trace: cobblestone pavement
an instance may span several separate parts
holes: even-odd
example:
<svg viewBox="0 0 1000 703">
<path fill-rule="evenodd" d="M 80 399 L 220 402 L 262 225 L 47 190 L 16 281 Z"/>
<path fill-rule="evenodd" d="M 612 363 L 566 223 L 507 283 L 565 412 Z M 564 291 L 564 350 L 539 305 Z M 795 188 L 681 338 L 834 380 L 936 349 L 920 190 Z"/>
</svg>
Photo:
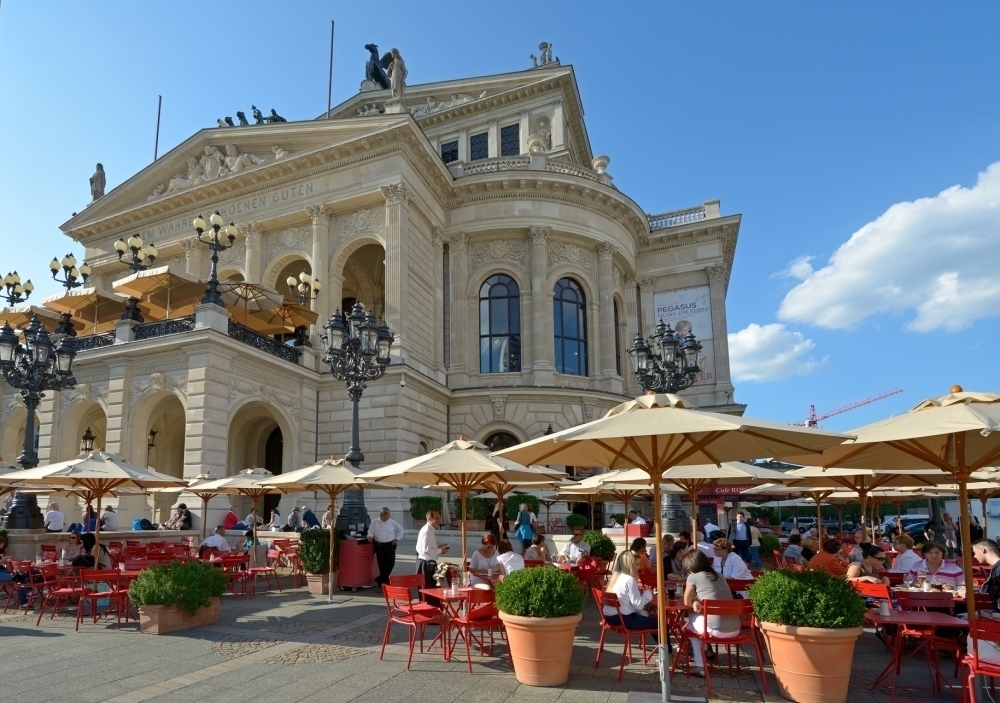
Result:
<svg viewBox="0 0 1000 703">
<path fill-rule="evenodd" d="M 255 598 L 225 596 L 218 624 L 165 636 L 141 635 L 133 621 L 116 630 L 114 621 L 84 622 L 75 633 L 75 612 L 63 611 L 35 627 L 35 614 L 8 613 L 0 616 L 0 657 L 5 673 L 0 685 L 0 701 L 39 703 L 109 701 L 116 703 L 210 701 L 214 703 L 289 702 L 309 700 L 360 703 L 450 703 L 526 703 L 558 700 L 567 703 L 626 703 L 629 691 L 659 692 L 659 682 L 654 666 L 629 665 L 622 682 L 617 681 L 622 642 L 611 634 L 598 668 L 593 667 L 599 633 L 594 607 L 589 603 L 577 635 L 570 680 L 566 686 L 548 690 L 519 685 L 506 661 L 506 645 L 499 643 L 492 658 L 473 653 L 473 674 L 468 673 L 461 644 L 453 661 L 444 662 L 439 650 L 414 654 L 412 669 L 406 672 L 406 630 L 397 626 L 382 662 L 378 658 L 384 626 L 384 602 L 373 589 L 337 595 L 331 604 L 283 581 L 284 592 L 260 592 Z M 883 703 L 891 700 L 885 686 L 874 692 L 868 690 L 890 655 L 870 631 L 858 642 L 849 701 Z M 773 677 L 768 673 L 770 696 L 763 695 L 753 657 L 742 656 L 740 674 L 729 677 L 724 669 L 713 677 L 713 702 L 780 701 Z M 925 687 L 931 682 L 921 654 L 904 665 L 902 683 Z M 672 682 L 674 692 L 705 696 L 704 681 L 678 673 Z M 897 691 L 896 701 L 956 701 L 947 689 L 937 697 L 926 691 Z M 953 661 L 943 656 L 941 669 L 950 676 Z"/>
</svg>

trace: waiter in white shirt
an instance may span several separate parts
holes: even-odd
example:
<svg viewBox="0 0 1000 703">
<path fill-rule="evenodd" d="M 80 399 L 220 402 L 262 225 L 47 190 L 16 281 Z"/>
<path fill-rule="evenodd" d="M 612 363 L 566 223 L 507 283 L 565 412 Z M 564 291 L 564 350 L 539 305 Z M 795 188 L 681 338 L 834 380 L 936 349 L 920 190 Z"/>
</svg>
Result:
<svg viewBox="0 0 1000 703">
<path fill-rule="evenodd" d="M 648 524 L 646 520 L 634 510 L 632 510 L 629 513 L 630 524 L 636 524 L 641 525 Z"/>
<path fill-rule="evenodd" d="M 379 576 L 374 581 L 379 586 L 389 583 L 389 579 L 395 564 L 396 547 L 405 534 L 402 526 L 391 518 L 391 512 L 386 506 L 380 509 L 379 520 L 372 520 L 366 537 L 372 542 L 379 570 Z"/>
<path fill-rule="evenodd" d="M 437 546 L 435 531 L 440 526 L 441 516 L 437 511 L 427 511 L 426 516 L 426 523 L 419 532 L 416 544 L 417 559 L 416 566 L 416 572 L 423 575 L 426 589 L 435 587 L 434 574 L 437 568 L 437 557 L 446 554 L 449 549 L 449 545 Z"/>
</svg>

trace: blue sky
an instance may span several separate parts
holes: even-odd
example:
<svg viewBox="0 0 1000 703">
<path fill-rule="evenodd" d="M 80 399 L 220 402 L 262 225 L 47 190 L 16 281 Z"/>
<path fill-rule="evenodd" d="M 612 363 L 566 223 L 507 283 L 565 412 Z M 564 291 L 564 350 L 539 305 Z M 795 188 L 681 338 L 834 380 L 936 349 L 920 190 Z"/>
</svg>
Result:
<svg viewBox="0 0 1000 703">
<path fill-rule="evenodd" d="M 995 349 L 1000 336 L 1000 251 L 995 244 L 1000 226 L 1000 168 L 987 171 L 1000 157 L 1000 55 L 995 36 L 1000 10 L 995 4 L 869 3 L 618 3 L 554 2 L 522 7 L 439 2 L 366 4 L 356 3 L 35 2 L 6 0 L 0 6 L 0 95 L 4 168 L 0 170 L 0 270 L 17 269 L 38 283 L 37 299 L 54 292 L 46 261 L 68 250 L 57 226 L 89 201 L 88 178 L 99 160 L 107 170 L 110 190 L 152 160 L 157 95 L 164 95 L 160 155 L 218 118 L 257 105 L 292 120 L 314 118 L 325 109 L 330 19 L 337 20 L 333 103 L 353 95 L 363 75 L 366 42 L 401 48 L 412 84 L 525 69 L 540 40 L 553 42 L 555 55 L 576 69 L 594 152 L 608 155 L 617 186 L 652 214 L 721 197 L 723 212 L 744 215 L 727 308 L 735 365 L 740 375 L 735 398 L 754 416 L 797 422 L 814 402 L 821 412 L 897 386 L 905 393 L 827 421 L 829 429 L 846 429 L 882 418 L 959 383 L 967 389 L 997 390 Z"/>
</svg>

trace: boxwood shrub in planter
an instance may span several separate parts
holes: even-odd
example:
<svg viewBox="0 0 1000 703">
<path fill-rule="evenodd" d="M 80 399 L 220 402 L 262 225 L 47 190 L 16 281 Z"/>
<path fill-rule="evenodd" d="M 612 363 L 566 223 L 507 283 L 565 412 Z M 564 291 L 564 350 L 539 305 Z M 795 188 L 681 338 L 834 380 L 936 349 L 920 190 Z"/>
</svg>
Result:
<svg viewBox="0 0 1000 703">
<path fill-rule="evenodd" d="M 566 518 L 566 525 L 571 529 L 576 527 L 585 528 L 589 522 L 586 516 L 575 513 L 571 513 Z"/>
<path fill-rule="evenodd" d="M 326 594 L 329 583 L 329 561 L 330 535 L 329 530 L 315 528 L 304 530 L 299 537 L 298 556 L 307 575 L 307 585 L 311 594 Z M 339 539 L 335 539 L 333 547 L 334 551 L 334 573 L 338 572 L 339 556 Z"/>
<path fill-rule="evenodd" d="M 583 541 L 590 545 L 590 555 L 607 561 L 611 559 L 615 552 L 616 547 L 613 541 L 601 532 L 597 532 L 591 531 L 584 534 Z"/>
<path fill-rule="evenodd" d="M 516 677 L 522 683 L 535 686 L 556 686 L 565 684 L 568 679 L 576 628 L 581 619 L 585 597 L 575 577 L 569 572 L 550 566 L 515 571 L 496 584 L 496 606 L 505 625 Z"/>
<path fill-rule="evenodd" d="M 414 528 L 419 529 L 426 523 L 426 515 L 428 511 L 436 511 L 440 513 L 442 511 L 443 501 L 441 497 L 435 496 L 416 496 L 410 498 L 410 515 L 414 522 Z"/>
<path fill-rule="evenodd" d="M 512 521 L 516 520 L 519 506 L 523 503 L 527 505 L 530 512 L 534 512 L 537 516 L 539 513 L 539 501 L 537 497 L 529 494 L 513 494 L 506 496 L 504 503 L 505 516 Z"/>
<path fill-rule="evenodd" d="M 748 592 L 765 638 L 781 695 L 799 703 L 846 703 L 851 669 L 846 663 L 852 662 L 856 640 L 861 634 L 867 605 L 844 578 L 835 577 L 824 571 L 779 569 L 767 572 L 756 580 Z"/>
<path fill-rule="evenodd" d="M 212 564 L 194 561 L 184 563 L 176 561 L 169 564 L 158 564 L 142 571 L 129 587 L 129 599 L 138 606 L 140 617 L 140 631 L 155 634 L 162 634 L 217 622 L 219 600 L 226 592 L 230 576 Z"/>
</svg>

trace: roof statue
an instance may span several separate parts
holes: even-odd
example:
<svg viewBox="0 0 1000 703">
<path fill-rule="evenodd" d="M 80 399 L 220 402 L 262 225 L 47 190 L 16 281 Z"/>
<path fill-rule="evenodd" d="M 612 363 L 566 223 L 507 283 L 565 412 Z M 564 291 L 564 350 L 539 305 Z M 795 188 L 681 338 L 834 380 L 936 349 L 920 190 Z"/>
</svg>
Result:
<svg viewBox="0 0 1000 703">
<path fill-rule="evenodd" d="M 244 112 L 240 111 L 236 111 L 236 115 L 239 121 L 239 126 L 249 126 L 249 123 L 246 117 Z"/>
<path fill-rule="evenodd" d="M 89 180 L 92 197 L 92 201 L 96 201 L 105 195 L 106 178 L 102 163 L 98 163 L 96 166 L 96 170 Z"/>
<path fill-rule="evenodd" d="M 402 101 L 405 84 L 405 80 L 407 76 L 407 71 L 403 60 L 398 49 L 393 48 L 390 53 L 392 60 L 388 68 L 388 73 L 390 80 L 390 85 L 393 99 Z"/>
<path fill-rule="evenodd" d="M 270 116 L 265 118 L 266 121 L 272 123 L 287 122 L 287 120 L 276 113 L 276 112 L 272 107 Z"/>
<path fill-rule="evenodd" d="M 255 120 L 255 124 L 265 124 L 265 119 L 263 115 L 259 109 L 254 105 L 252 105 L 252 113 Z"/>
<path fill-rule="evenodd" d="M 552 52 L 552 44 L 547 42 L 542 42 L 539 44 L 540 56 L 536 56 L 532 54 L 528 56 L 533 62 L 533 67 L 538 67 L 545 66 L 552 63 L 558 63 L 558 58 L 553 59 Z"/>
<path fill-rule="evenodd" d="M 386 72 L 393 60 L 392 52 L 388 52 L 380 59 L 378 55 L 378 47 L 374 44 L 366 44 L 365 47 L 370 53 L 370 57 L 366 64 L 365 71 L 365 79 L 375 84 L 383 89 L 388 89 L 392 86 Z"/>
</svg>

